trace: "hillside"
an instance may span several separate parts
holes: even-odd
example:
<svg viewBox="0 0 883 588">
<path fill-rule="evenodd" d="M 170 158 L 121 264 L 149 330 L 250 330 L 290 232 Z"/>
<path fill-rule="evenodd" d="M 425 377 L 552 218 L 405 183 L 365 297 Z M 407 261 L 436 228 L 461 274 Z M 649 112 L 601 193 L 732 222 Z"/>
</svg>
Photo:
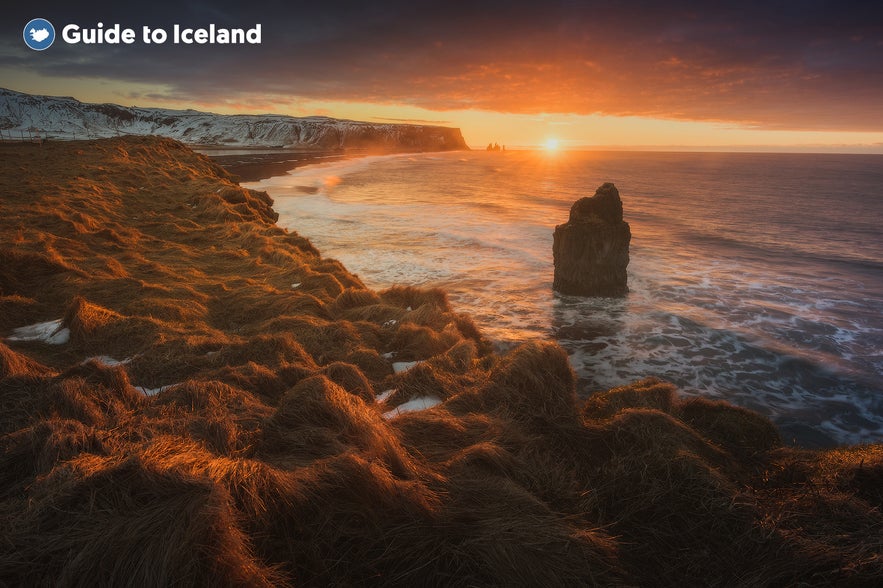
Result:
<svg viewBox="0 0 883 588">
<path fill-rule="evenodd" d="M 317 150 L 357 150 L 387 152 L 412 152 L 468 149 L 459 129 L 439 126 L 399 124 L 378 124 L 321 117 L 300 118 L 281 115 L 224 115 L 188 110 L 130 107 L 111 104 L 88 104 L 69 97 L 36 96 L 0 88 L 0 126 L 4 137 L 18 138 L 33 135 L 51 139 L 87 139 L 116 137 L 124 135 L 154 135 L 172 138 L 191 145 L 241 147 L 278 147 Z"/>
<path fill-rule="evenodd" d="M 682 398 L 670 384 L 649 379 L 579 400 L 566 353 L 553 343 L 528 343 L 503 356 L 495 354 L 468 317 L 453 310 L 442 290 L 399 287 L 373 292 L 338 262 L 324 257 L 304 237 L 277 227 L 269 195 L 242 188 L 209 159 L 170 139 L 129 137 L 103 140 L 0 145 L 0 517 L 0 585 L 399 586 L 771 586 L 879 585 L 883 580 L 883 444 L 813 452 L 784 446 L 770 421 L 723 402 Z"/>
</svg>

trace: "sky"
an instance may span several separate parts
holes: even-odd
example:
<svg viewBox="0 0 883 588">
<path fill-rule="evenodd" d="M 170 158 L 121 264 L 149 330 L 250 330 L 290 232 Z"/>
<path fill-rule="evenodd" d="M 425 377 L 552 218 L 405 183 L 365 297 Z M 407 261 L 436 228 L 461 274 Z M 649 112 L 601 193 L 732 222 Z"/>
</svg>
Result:
<svg viewBox="0 0 883 588">
<path fill-rule="evenodd" d="M 422 2 L 177 1 L 18 4 L 5 7 L 0 32 L 0 86 L 29 93 L 72 96 L 82 101 L 197 109 L 225 113 L 278 113 L 298 116 L 321 115 L 384 122 L 424 122 L 460 127 L 469 145 L 482 146 L 493 141 L 513 147 L 537 146 L 555 138 L 564 147 L 883 152 L 883 2 L 839 0 L 709 2 L 705 0 L 524 2 L 518 1 Z M 260 45 L 145 44 L 139 40 L 143 26 L 171 31 L 175 23 L 185 27 L 262 28 Z M 64 43 L 60 31 L 67 23 L 94 29 L 100 23 L 136 29 L 139 41 L 130 45 Z M 51 20 L 59 34 L 53 46 L 39 53 L 22 42 L 23 26 L 35 16 Z"/>
</svg>

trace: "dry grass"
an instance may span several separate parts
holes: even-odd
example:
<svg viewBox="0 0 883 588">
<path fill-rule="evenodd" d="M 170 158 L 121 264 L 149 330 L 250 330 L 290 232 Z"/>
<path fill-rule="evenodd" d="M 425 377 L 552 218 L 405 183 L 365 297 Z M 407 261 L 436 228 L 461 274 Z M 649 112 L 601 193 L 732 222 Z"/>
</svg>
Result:
<svg viewBox="0 0 883 588">
<path fill-rule="evenodd" d="M 61 319 L 72 334 L 67 344 L 0 341 L 0 585 L 273 585 L 443 586 L 516 585 L 790 586 L 879 585 L 883 580 L 883 447 L 877 445 L 814 452 L 784 447 L 771 424 L 754 413 L 705 399 L 684 400 L 670 384 L 649 379 L 579 400 L 566 354 L 554 344 L 532 343 L 496 356 L 469 317 L 455 313 L 442 290 L 399 287 L 374 293 L 335 261 L 323 258 L 304 237 L 277 228 L 269 196 L 243 189 L 211 161 L 172 141 L 150 137 L 91 142 L 0 146 L 0 189 L 4 193 L 0 223 L 0 335 L 35 322 Z M 441 406 L 384 419 L 383 411 L 423 395 L 440 398 Z M 421 361 L 410 370 L 394 375 L 391 361 Z M 396 391 L 381 405 L 374 397 L 389 388 Z M 164 389 L 147 397 L 137 387 Z"/>
</svg>

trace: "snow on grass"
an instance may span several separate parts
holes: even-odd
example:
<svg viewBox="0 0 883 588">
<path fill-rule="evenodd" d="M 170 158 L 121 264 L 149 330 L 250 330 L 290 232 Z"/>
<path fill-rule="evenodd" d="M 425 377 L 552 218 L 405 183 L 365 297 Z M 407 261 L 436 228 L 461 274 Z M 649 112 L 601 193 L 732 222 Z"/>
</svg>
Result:
<svg viewBox="0 0 883 588">
<path fill-rule="evenodd" d="M 409 362 L 392 362 L 392 368 L 396 374 L 404 372 L 409 370 L 421 362 L 419 361 L 413 361 Z"/>
<path fill-rule="evenodd" d="M 148 388 L 141 386 L 134 386 L 135 389 L 141 392 L 146 396 L 153 396 L 159 393 L 176 385 L 177 384 L 169 384 L 171 385 L 162 386 L 155 388 Z"/>
<path fill-rule="evenodd" d="M 394 389 L 388 389 L 377 395 L 375 399 L 378 403 L 387 401 L 386 400 L 390 397 L 398 390 Z"/>
<path fill-rule="evenodd" d="M 117 360 L 114 358 L 109 356 L 105 356 L 93 356 L 86 359 L 82 362 L 84 364 L 92 360 L 99 362 L 109 367 L 120 365 L 124 365 L 131 362 L 132 358 L 127 358 L 123 360 Z"/>
<path fill-rule="evenodd" d="M 13 330 L 13 334 L 6 339 L 12 341 L 40 341 L 48 344 L 59 345 L 69 342 L 70 338 L 70 330 L 62 325 L 62 319 L 58 319 L 18 328 Z"/>
<path fill-rule="evenodd" d="M 441 403 L 439 398 L 432 396 L 425 396 L 412 399 L 383 414 L 384 418 L 389 419 L 404 413 L 423 410 L 431 408 Z"/>
</svg>

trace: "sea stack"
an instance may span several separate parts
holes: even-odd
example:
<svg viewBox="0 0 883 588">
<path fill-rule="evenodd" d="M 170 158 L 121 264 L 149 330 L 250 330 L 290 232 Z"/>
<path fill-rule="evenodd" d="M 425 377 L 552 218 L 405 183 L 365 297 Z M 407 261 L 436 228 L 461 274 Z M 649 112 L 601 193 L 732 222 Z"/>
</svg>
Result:
<svg viewBox="0 0 883 588">
<path fill-rule="evenodd" d="M 623 296 L 628 292 L 627 279 L 627 268 L 629 261 L 630 226 L 623 219 L 623 209 L 618 189 L 611 183 L 605 183 L 596 190 L 595 196 L 581 198 L 572 205 L 568 222 L 555 227 L 553 243 L 554 273 L 553 288 L 562 294 L 584 296 L 611 297 Z"/>
</svg>

